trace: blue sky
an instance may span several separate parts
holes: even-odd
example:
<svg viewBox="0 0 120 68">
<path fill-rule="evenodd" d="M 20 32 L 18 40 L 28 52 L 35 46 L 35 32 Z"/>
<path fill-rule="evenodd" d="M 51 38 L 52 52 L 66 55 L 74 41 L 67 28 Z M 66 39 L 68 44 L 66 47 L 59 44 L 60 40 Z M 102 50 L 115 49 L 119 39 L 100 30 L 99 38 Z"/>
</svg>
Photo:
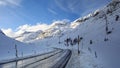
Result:
<svg viewBox="0 0 120 68">
<path fill-rule="evenodd" d="M 73 21 L 78 18 L 82 16 L 86 15 L 91 12 L 95 10 L 104 6 L 112 0 L 0 0 L 0 28 L 6 28 L 4 29 L 10 28 L 15 29 L 20 26 L 25 24 L 29 24 L 34 25 L 37 23 L 42 23 L 51 24 L 53 21 L 58 20 L 69 19 L 67 20 Z"/>
</svg>

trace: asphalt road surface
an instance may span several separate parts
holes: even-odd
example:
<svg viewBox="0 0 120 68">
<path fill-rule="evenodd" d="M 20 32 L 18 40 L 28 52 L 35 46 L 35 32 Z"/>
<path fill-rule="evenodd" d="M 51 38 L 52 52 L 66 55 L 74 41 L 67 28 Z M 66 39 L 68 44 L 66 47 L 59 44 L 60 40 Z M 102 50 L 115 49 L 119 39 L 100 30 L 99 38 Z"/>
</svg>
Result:
<svg viewBox="0 0 120 68">
<path fill-rule="evenodd" d="M 14 61 L 5 63 L 0 63 L 0 68 L 65 68 L 65 67 L 67 63 L 70 58 L 71 54 L 71 50 L 67 49 L 63 50 L 64 49 L 58 49 L 58 50 L 48 53 L 36 56 L 27 58 Z"/>
</svg>

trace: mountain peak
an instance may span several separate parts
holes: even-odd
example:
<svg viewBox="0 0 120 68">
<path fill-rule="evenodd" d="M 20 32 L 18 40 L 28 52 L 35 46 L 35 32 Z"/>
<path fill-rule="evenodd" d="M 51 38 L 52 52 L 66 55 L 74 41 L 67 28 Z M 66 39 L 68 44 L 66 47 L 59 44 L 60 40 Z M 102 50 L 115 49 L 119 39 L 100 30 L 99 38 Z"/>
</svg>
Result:
<svg viewBox="0 0 120 68">
<path fill-rule="evenodd" d="M 0 30 L 0 34 L 5 35 L 2 30 Z"/>
</svg>

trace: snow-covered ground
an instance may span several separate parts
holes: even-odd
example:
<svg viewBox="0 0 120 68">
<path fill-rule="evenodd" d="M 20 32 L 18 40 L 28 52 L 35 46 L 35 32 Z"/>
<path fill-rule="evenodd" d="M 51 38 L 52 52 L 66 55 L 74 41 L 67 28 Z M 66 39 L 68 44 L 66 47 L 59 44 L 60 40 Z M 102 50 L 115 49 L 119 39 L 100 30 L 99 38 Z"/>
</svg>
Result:
<svg viewBox="0 0 120 68">
<path fill-rule="evenodd" d="M 50 51 L 54 50 L 48 47 L 49 46 L 45 47 L 47 46 L 42 46 L 39 44 L 34 44 L 30 43 L 28 44 L 20 42 L 8 37 L 0 30 L 0 62 L 3 62 L 7 60 L 16 58 L 16 51 L 17 49 L 17 54 L 19 58 L 28 56 L 35 55 L 43 53 Z M 16 45 L 16 49 L 15 47 Z"/>
<path fill-rule="evenodd" d="M 71 63 L 70 61 L 69 64 L 73 64 L 73 66 L 69 66 L 68 64 L 68 68 L 70 67 L 73 68 L 107 68 L 119 68 L 120 66 L 120 61 L 119 56 L 120 58 L 119 50 L 120 52 L 120 45 L 119 47 L 120 41 L 119 43 L 120 37 L 119 38 L 120 32 L 119 30 L 120 28 L 120 17 L 119 19 L 120 13 L 120 1 L 116 2 L 112 2 L 108 5 L 101 9 L 100 9 L 93 13 L 83 18 L 80 18 L 73 22 L 71 26 L 74 26 L 69 28 L 72 28 L 56 36 L 50 38 L 46 38 L 42 40 L 37 40 L 33 41 L 36 43 L 40 43 L 45 45 L 47 41 L 47 43 L 50 47 L 54 47 L 67 48 L 73 49 L 73 54 L 71 59 Z M 78 37 L 78 35 L 83 38 L 80 43 L 80 46 L 81 52 L 80 56 L 77 56 L 77 45 L 73 45 L 73 48 L 69 46 L 68 47 L 64 45 L 66 43 L 64 42 L 67 38 L 71 38 L 73 41 L 73 39 Z M 105 28 L 108 27 L 108 30 Z M 60 44 L 59 42 L 60 39 Z"/>
<path fill-rule="evenodd" d="M 67 68 L 120 68 L 120 46 L 120 41 L 119 43 L 120 37 L 119 38 L 120 32 L 120 1 L 116 1 L 112 2 L 108 5 L 98 10 L 93 13 L 89 14 L 89 15 L 82 18 L 77 19 L 69 25 L 63 24 L 65 25 L 61 24 L 65 22 L 54 24 L 54 27 L 49 29 L 51 31 L 47 31 L 41 34 L 36 34 L 38 35 L 36 39 L 32 39 L 30 38 L 29 42 L 31 43 L 27 44 L 24 44 L 7 37 L 1 33 L 0 36 L 0 41 L 2 41 L 0 48 L 3 48 L 1 49 L 0 50 L 0 54 L 4 54 L 1 56 L 1 59 L 4 59 L 8 57 L 15 57 L 15 48 L 14 50 L 15 44 L 18 45 L 18 50 L 19 56 L 23 56 L 22 55 L 23 52 L 23 55 L 27 55 L 31 54 L 38 53 L 44 50 L 44 48 L 49 48 L 54 47 L 66 49 L 70 48 L 73 52 L 71 53 L 73 53 L 69 62 L 67 66 Z M 78 50 L 77 44 L 76 44 L 72 46 L 65 46 L 66 42 L 64 41 L 68 38 L 72 39 L 72 43 L 74 39 L 78 37 L 79 36 L 83 38 L 80 43 L 80 55 L 77 54 L 77 48 Z M 5 40 L 8 43 L 4 43 Z M 28 36 L 27 39 L 29 39 Z M 41 38 L 42 36 L 42 40 Z M 36 53 L 35 51 L 36 49 Z M 9 41 L 11 42 L 8 42 Z M 32 46 L 29 46 L 30 45 Z"/>
</svg>

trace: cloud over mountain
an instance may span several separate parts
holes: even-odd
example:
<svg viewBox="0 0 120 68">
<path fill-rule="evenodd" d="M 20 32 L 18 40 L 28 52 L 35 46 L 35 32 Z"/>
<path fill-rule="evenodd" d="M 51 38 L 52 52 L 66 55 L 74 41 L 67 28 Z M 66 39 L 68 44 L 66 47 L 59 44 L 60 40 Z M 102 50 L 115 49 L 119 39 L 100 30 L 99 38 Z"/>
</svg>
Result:
<svg viewBox="0 0 120 68">
<path fill-rule="evenodd" d="M 13 30 L 11 28 L 5 29 L 3 27 L 2 31 L 8 36 L 11 37 L 15 37 L 20 35 L 25 32 L 33 32 L 40 31 L 38 30 L 44 31 L 52 27 L 54 24 L 68 22 L 66 23 L 71 22 L 69 20 L 65 19 L 63 20 L 57 20 L 53 21 L 53 23 L 48 25 L 48 24 L 37 23 L 36 25 L 32 25 L 28 24 L 22 25 L 17 28 Z M 55 26 L 57 26 L 56 24 Z"/>
</svg>

